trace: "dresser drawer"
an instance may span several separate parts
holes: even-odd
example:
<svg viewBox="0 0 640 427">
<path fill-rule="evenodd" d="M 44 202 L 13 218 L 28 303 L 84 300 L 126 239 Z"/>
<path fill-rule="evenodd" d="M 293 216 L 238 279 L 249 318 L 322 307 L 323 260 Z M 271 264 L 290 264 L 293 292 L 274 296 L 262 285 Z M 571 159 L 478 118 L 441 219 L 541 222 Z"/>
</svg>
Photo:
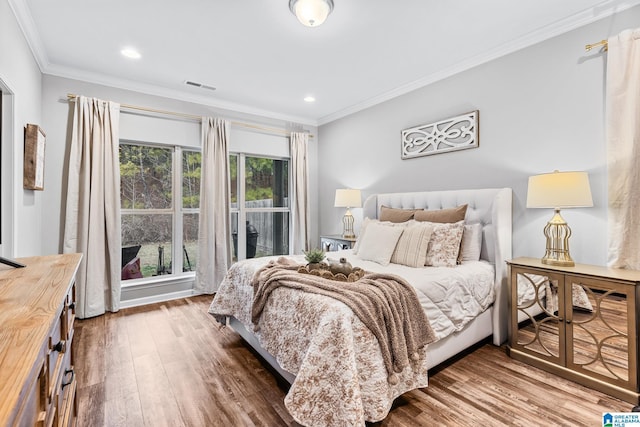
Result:
<svg viewBox="0 0 640 427">
<path fill-rule="evenodd" d="M 68 352 L 63 355 L 61 368 L 59 376 L 56 380 L 52 401 L 51 410 L 55 417 L 57 426 L 69 425 L 71 419 L 73 419 L 76 384 L 75 372 L 71 363 L 71 352 Z"/>
<path fill-rule="evenodd" d="M 52 421 L 47 419 L 47 401 L 48 379 L 48 374 L 46 364 L 42 363 L 39 373 L 26 392 L 26 396 L 18 418 L 20 421 L 18 425 L 22 427 L 43 426 L 47 425 L 47 421 Z"/>
</svg>

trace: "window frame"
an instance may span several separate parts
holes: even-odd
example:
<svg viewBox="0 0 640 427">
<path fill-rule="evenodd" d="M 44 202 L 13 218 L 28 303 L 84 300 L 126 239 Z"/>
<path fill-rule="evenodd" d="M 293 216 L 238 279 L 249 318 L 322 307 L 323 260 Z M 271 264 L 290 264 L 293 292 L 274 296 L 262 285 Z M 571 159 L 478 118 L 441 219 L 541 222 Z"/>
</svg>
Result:
<svg viewBox="0 0 640 427">
<path fill-rule="evenodd" d="M 237 193 L 237 208 L 230 207 L 230 216 L 232 217 L 237 212 L 238 218 L 237 242 L 246 242 L 246 227 L 241 227 L 240 224 L 246 224 L 247 213 L 276 213 L 281 212 L 288 213 L 288 240 L 289 254 L 291 254 L 291 246 L 292 236 L 291 229 L 292 225 L 291 210 L 291 161 L 290 157 L 265 155 L 246 152 L 235 152 L 229 152 L 228 157 L 237 156 L 237 180 L 238 184 Z M 288 206 L 280 207 L 246 208 L 246 184 L 245 161 L 246 157 L 253 157 L 274 160 L 287 161 L 287 192 Z M 244 244 L 238 244 L 237 253 L 237 261 L 246 259 L 246 243 Z M 229 233 L 232 234 L 234 230 L 232 228 Z M 234 222 L 230 217 L 230 223 Z"/>
<path fill-rule="evenodd" d="M 184 263 L 182 246 L 183 242 L 183 214 L 194 213 L 200 214 L 200 208 L 184 208 L 182 197 L 183 193 L 182 188 L 183 169 L 182 164 L 184 151 L 197 152 L 202 152 L 200 147 L 188 145 L 160 143 L 127 139 L 119 139 L 119 145 L 130 145 L 146 147 L 167 149 L 171 150 L 171 169 L 172 173 L 171 186 L 172 201 L 171 208 L 159 209 L 120 209 L 121 215 L 138 215 L 169 214 L 173 216 L 172 223 L 171 268 L 173 273 L 169 274 L 139 278 L 138 279 L 120 280 L 121 288 L 164 282 L 177 282 L 195 278 L 195 271 L 183 271 Z"/>
</svg>

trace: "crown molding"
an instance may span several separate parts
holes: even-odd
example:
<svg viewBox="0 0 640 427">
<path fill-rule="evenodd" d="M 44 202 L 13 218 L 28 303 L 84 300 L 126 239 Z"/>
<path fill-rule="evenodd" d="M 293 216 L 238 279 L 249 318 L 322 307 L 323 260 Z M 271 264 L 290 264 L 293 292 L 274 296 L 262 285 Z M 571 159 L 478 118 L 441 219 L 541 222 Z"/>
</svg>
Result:
<svg viewBox="0 0 640 427">
<path fill-rule="evenodd" d="M 25 0 L 8 0 L 8 3 L 14 14 L 18 24 L 24 35 L 28 45 L 41 72 L 45 71 L 49 64 L 49 59 L 30 11 Z"/>
<path fill-rule="evenodd" d="M 51 64 L 32 16 L 25 0 L 7 0 L 10 6 L 30 48 L 41 73 L 66 78 L 79 80 L 90 83 L 97 84 L 158 96 L 165 97 L 181 101 L 194 103 L 239 113 L 248 114 L 303 125 L 317 127 L 317 121 L 313 118 L 287 115 L 228 101 L 213 100 L 209 97 L 196 95 L 181 91 L 119 78 L 98 73 L 89 72 L 59 65 Z"/>
<path fill-rule="evenodd" d="M 429 75 L 376 96 L 362 102 L 322 117 L 318 118 L 318 127 L 363 110 L 447 78 L 482 64 L 568 32 L 618 13 L 640 4 L 640 0 L 625 0 L 617 1 L 606 1 L 600 6 L 596 6 L 527 34 L 486 52 L 458 63 L 448 68 Z"/>
<path fill-rule="evenodd" d="M 316 120 L 308 117 L 294 116 L 279 113 L 242 104 L 213 99 L 210 97 L 192 94 L 178 90 L 138 82 L 98 73 L 57 65 L 50 65 L 45 69 L 44 74 L 86 82 L 140 93 L 168 98 L 175 100 L 193 103 L 237 113 L 249 114 L 271 119 L 303 125 L 317 126 Z"/>
<path fill-rule="evenodd" d="M 279 120 L 317 127 L 331 122 L 416 90 L 477 66 L 586 25 L 624 11 L 639 4 L 640 0 L 607 0 L 598 5 L 539 29 L 484 53 L 460 62 L 450 67 L 406 84 L 320 118 L 293 116 L 236 103 L 218 100 L 213 100 L 209 97 L 200 96 L 177 90 L 132 81 L 96 73 L 51 64 L 31 14 L 25 0 L 7 0 L 42 73 L 60 77 L 74 79 L 152 95 L 160 96 L 222 109 Z"/>
</svg>

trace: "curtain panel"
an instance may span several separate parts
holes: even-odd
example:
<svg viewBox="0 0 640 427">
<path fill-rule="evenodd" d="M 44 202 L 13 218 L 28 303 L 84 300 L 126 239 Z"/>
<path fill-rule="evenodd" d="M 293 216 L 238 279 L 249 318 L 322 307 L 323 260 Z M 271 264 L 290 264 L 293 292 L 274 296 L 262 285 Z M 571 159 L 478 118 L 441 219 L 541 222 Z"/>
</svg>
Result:
<svg viewBox="0 0 640 427">
<path fill-rule="evenodd" d="M 608 265 L 615 268 L 640 269 L 640 193 L 637 188 L 640 184 L 640 29 L 625 31 L 609 39 L 608 44 L 606 95 L 606 123 L 607 145 L 609 240 Z"/>
<path fill-rule="evenodd" d="M 199 252 L 196 273 L 195 289 L 201 293 L 211 294 L 216 292 L 231 263 L 230 224 L 230 184 L 228 156 L 229 122 L 222 119 L 202 117 L 202 150 L 200 204 L 198 245 Z"/>
<path fill-rule="evenodd" d="M 300 254 L 304 251 L 309 250 L 310 205 L 309 198 L 308 161 L 308 134 L 305 132 L 292 132 L 290 138 L 291 174 L 291 189 L 292 205 L 291 209 L 292 223 L 292 235 L 291 254 Z"/>
<path fill-rule="evenodd" d="M 82 253 L 83 257 L 76 278 L 76 313 L 79 318 L 87 318 L 103 314 L 107 311 L 116 311 L 120 308 L 121 235 L 120 206 L 119 139 L 119 104 L 80 96 L 75 99 L 68 163 L 69 171 L 67 185 L 65 222 L 63 244 L 63 253 Z"/>
</svg>

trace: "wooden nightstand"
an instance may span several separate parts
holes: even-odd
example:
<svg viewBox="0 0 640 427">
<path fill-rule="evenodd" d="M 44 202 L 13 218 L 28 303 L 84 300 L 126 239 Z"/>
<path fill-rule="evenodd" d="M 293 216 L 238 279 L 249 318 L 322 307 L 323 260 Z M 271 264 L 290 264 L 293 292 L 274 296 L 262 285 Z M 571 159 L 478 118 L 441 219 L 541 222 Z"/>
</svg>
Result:
<svg viewBox="0 0 640 427">
<path fill-rule="evenodd" d="M 325 235 L 321 237 L 321 249 L 326 252 L 330 252 L 345 249 L 352 249 L 356 241 L 356 238 L 346 238 L 339 235 Z"/>
<path fill-rule="evenodd" d="M 510 310 L 508 354 L 514 358 L 637 405 L 640 401 L 638 362 L 638 300 L 640 296 L 640 271 L 617 269 L 580 264 L 570 267 L 564 267 L 542 264 L 539 259 L 527 258 L 518 258 L 508 262 L 510 273 Z M 525 293 L 529 298 L 518 298 Z"/>
</svg>

